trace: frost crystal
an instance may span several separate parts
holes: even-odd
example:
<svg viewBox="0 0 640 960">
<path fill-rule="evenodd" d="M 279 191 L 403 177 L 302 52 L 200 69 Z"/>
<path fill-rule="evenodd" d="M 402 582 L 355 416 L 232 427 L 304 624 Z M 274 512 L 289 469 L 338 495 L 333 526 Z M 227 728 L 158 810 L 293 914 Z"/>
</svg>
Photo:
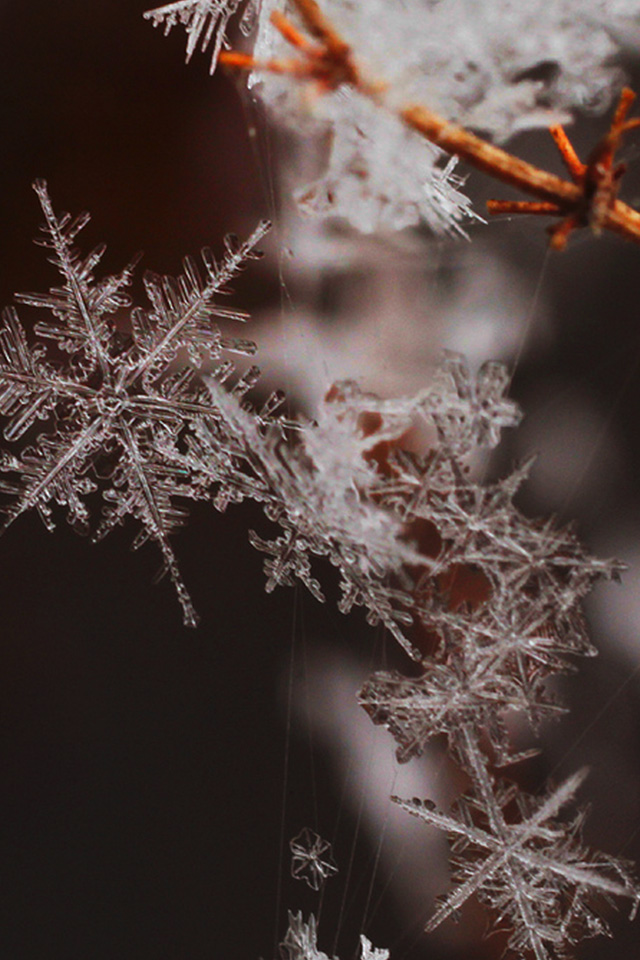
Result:
<svg viewBox="0 0 640 960">
<path fill-rule="evenodd" d="M 448 918 L 457 916 L 460 909 L 473 894 L 495 910 L 495 927 L 507 921 L 512 931 L 508 946 L 518 955 L 531 952 L 537 960 L 566 957 L 566 946 L 586 937 L 608 933 L 608 926 L 591 905 L 594 898 L 609 900 L 614 896 L 633 900 L 632 918 L 640 900 L 640 890 L 629 875 L 626 863 L 604 855 L 591 853 L 581 841 L 582 813 L 569 822 L 560 822 L 555 818 L 573 797 L 585 776 L 584 771 L 574 775 L 542 799 L 532 798 L 507 783 L 493 784 L 468 727 L 465 733 L 474 774 L 474 790 L 459 800 L 451 814 L 440 813 L 430 801 L 392 799 L 413 816 L 449 834 L 454 855 L 454 888 L 441 901 L 425 930 L 432 930 Z M 511 809 L 514 805 L 519 814 L 515 821 Z"/>
<path fill-rule="evenodd" d="M 509 380 L 505 366 L 489 361 L 473 376 L 461 356 L 448 353 L 432 384 L 410 399 L 380 399 L 347 380 L 331 386 L 314 423 L 278 415 L 284 396 L 275 392 L 256 410 L 244 398 L 259 376 L 255 366 L 237 375 L 227 353 L 253 353 L 252 342 L 225 336 L 210 320 L 241 321 L 244 314 L 217 306 L 217 298 L 254 251 L 268 226 L 262 223 L 244 245 L 228 238 L 224 260 L 217 264 L 209 250 L 203 250 L 204 279 L 189 258 L 179 279 L 144 276 L 150 309 L 128 309 L 132 265 L 99 281 L 93 277 L 103 246 L 82 257 L 72 245 L 88 218 L 55 215 L 44 182 L 34 184 L 44 213 L 43 239 L 64 282 L 46 294 L 22 294 L 18 300 L 49 314 L 36 322 L 32 344 L 12 307 L 6 310 L 0 334 L 0 412 L 8 419 L 3 433 L 9 444 L 25 437 L 27 448 L 0 456 L 0 492 L 9 498 L 3 528 L 34 507 L 51 529 L 55 505 L 65 507 L 70 524 L 99 538 L 132 516 L 142 529 L 134 542 L 155 541 L 179 596 L 186 624 L 195 624 L 195 612 L 179 572 L 169 537 L 186 519 L 182 501 L 208 499 L 220 510 L 249 498 L 259 503 L 276 532 L 269 540 L 251 531 L 251 543 L 264 554 L 267 590 L 301 581 L 321 601 L 324 595 L 315 568 L 319 557 L 327 558 L 340 574 L 342 612 L 362 605 L 371 624 L 383 623 L 421 669 L 418 677 L 378 672 L 363 686 L 359 702 L 395 737 L 401 762 L 421 753 L 432 736 L 444 735 L 473 787 L 450 814 L 437 813 L 429 803 L 398 801 L 409 812 L 453 835 L 457 884 L 436 913 L 431 926 L 452 915 L 475 892 L 511 924 L 513 949 L 550 960 L 580 937 L 607 931 L 591 904 L 594 895 L 640 897 L 623 863 L 587 852 L 580 838 L 580 818 L 566 825 L 556 819 L 583 779 L 576 775 L 539 803 L 492 779 L 484 749 L 499 763 L 512 762 L 531 751 L 508 736 L 509 714 L 519 712 L 534 727 L 560 709 L 546 690 L 549 678 L 570 667 L 573 656 L 593 654 L 579 603 L 598 579 L 617 577 L 618 565 L 590 558 L 571 530 L 524 517 L 512 502 L 528 473 L 529 463 L 494 483 L 473 476 L 476 451 L 496 446 L 502 429 L 518 424 L 520 411 L 505 395 Z M 336 870 L 326 841 L 306 829 L 291 842 L 292 872 L 315 889 Z M 283 946 L 286 960 L 328 960 L 317 947 L 315 918 L 306 923 L 293 915 Z M 427 423 L 432 441 L 426 453 L 410 452 L 405 441 L 415 426 Z M 386 960 L 386 954 L 362 940 L 363 960 Z M 198 373 L 205 360 L 214 370 L 204 385 Z M 102 500 L 102 518 L 92 525 L 93 507 Z"/>
<path fill-rule="evenodd" d="M 311 913 L 308 924 L 302 920 L 302 914 L 300 910 L 296 915 L 289 912 L 289 927 L 280 948 L 283 960 L 329 960 L 326 954 L 317 948 L 317 928 L 315 916 Z"/>
<path fill-rule="evenodd" d="M 177 23 L 183 25 L 187 34 L 187 43 L 186 60 L 189 61 L 199 44 L 203 52 L 211 47 L 211 58 L 210 73 L 214 72 L 220 51 L 225 43 L 226 33 L 229 22 L 236 13 L 243 0 L 177 0 L 177 1 L 143 13 L 145 18 L 151 20 L 154 27 L 163 25 L 165 37 Z M 250 28 L 251 20 L 255 17 L 257 0 L 250 0 L 242 22 Z"/>
<path fill-rule="evenodd" d="M 289 912 L 289 925 L 285 938 L 280 947 L 281 955 L 284 960 L 329 960 L 328 956 L 317 948 L 317 925 L 315 917 L 312 913 L 307 924 L 302 919 L 302 912 L 295 914 Z M 361 949 L 361 960 L 389 960 L 389 950 L 375 948 L 365 935 L 361 935 L 360 939 Z"/>
<path fill-rule="evenodd" d="M 338 872 L 338 868 L 331 854 L 331 844 L 309 829 L 305 827 L 289 844 L 292 855 L 291 871 L 293 878 L 303 880 L 314 890 L 319 890 L 324 881 Z"/>
<path fill-rule="evenodd" d="M 30 345 L 14 308 L 5 309 L 0 337 L 0 413 L 9 418 L 3 434 L 10 443 L 26 435 L 32 442 L 19 456 L 3 452 L 0 470 L 11 477 L 0 482 L 0 493 L 10 495 L 2 530 L 28 510 L 36 508 L 49 529 L 53 529 L 52 504 L 65 506 L 70 524 L 80 532 L 89 532 L 91 511 L 87 498 L 98 492 L 103 500 L 102 519 L 93 533 L 97 541 L 131 515 L 142 525 L 133 546 L 152 540 L 163 555 L 163 572 L 169 572 L 182 606 L 185 623 L 194 625 L 197 617 L 180 574 L 169 536 L 184 523 L 186 513 L 174 500 L 198 495 L 188 473 L 175 467 L 165 456 L 166 445 L 178 443 L 188 427 L 211 411 L 209 396 L 190 367 L 171 373 L 171 365 L 181 350 L 198 366 L 205 359 L 219 362 L 220 372 L 229 372 L 230 361 L 221 359 L 226 352 L 253 353 L 250 341 L 224 337 L 211 322 L 213 316 L 242 322 L 244 314 L 217 306 L 215 300 L 246 261 L 257 256 L 254 249 L 268 228 L 262 223 L 245 244 L 228 237 L 225 258 L 217 264 L 209 248 L 202 251 L 204 280 L 192 258 L 184 261 L 184 274 L 175 280 L 147 273 L 144 282 L 152 309 L 133 309 L 130 336 L 119 332 L 116 315 L 130 306 L 123 289 L 130 283 L 133 264 L 117 275 L 97 281 L 92 274 L 105 249 L 102 245 L 83 258 L 71 244 L 89 217 L 56 216 L 43 180 L 34 184 L 45 218 L 40 244 L 48 249 L 64 283 L 47 294 L 19 295 L 19 301 L 50 312 L 53 318 L 35 323 L 36 345 Z M 66 362 L 49 359 L 44 342 L 53 339 L 60 353 L 70 355 Z M 37 433 L 34 426 L 39 419 L 48 423 L 48 432 Z"/>
<path fill-rule="evenodd" d="M 389 950 L 382 948 L 376 948 L 366 936 L 361 935 L 361 960 L 389 960 Z"/>
</svg>

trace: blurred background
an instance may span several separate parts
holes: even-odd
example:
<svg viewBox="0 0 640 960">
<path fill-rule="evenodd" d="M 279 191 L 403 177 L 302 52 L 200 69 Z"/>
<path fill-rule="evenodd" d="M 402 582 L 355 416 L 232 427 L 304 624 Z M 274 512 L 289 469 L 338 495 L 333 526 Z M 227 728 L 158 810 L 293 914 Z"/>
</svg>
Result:
<svg viewBox="0 0 640 960">
<path fill-rule="evenodd" d="M 345 619 L 331 600 L 323 607 L 297 589 L 264 594 L 261 556 L 248 545 L 246 529 L 266 530 L 260 511 L 248 504 L 222 515 L 200 503 L 174 545 L 202 622 L 197 632 L 185 630 L 170 583 L 152 584 L 159 560 L 151 547 L 132 554 L 133 528 L 116 531 L 98 547 L 75 535 L 63 520 L 50 536 L 36 516 L 23 516 L 0 540 L 0 684 L 0 956 L 18 960 L 184 960 L 269 958 L 286 931 L 286 910 L 321 911 L 319 945 L 328 955 L 353 956 L 361 928 L 397 960 L 404 957 L 498 957 L 501 943 L 483 941 L 480 914 L 427 939 L 419 933 L 447 879 L 445 844 L 389 808 L 388 793 L 429 795 L 446 805 L 459 791 L 440 746 L 405 768 L 397 768 L 389 735 L 373 727 L 354 701 L 359 685 L 381 663 L 407 668 L 400 653 L 357 613 Z M 108 242 L 103 269 L 116 271 L 142 249 L 142 268 L 175 275 L 184 255 L 208 244 L 219 251 L 225 232 L 246 235 L 263 215 L 278 218 L 264 258 L 235 283 L 235 300 L 255 316 L 252 334 L 260 343 L 265 390 L 284 386 L 293 409 L 311 413 L 329 384 L 347 375 L 387 396 L 413 392 L 425 385 L 444 347 L 465 352 L 473 366 L 496 357 L 514 366 L 512 393 L 527 414 L 520 429 L 506 437 L 494 464 L 497 474 L 535 450 L 540 455 L 519 505 L 529 515 L 553 513 L 575 523 L 594 554 L 618 556 L 630 564 L 623 586 L 599 587 L 587 610 L 601 655 L 561 683 L 571 714 L 543 734 L 543 755 L 529 766 L 523 781 L 532 792 L 586 764 L 592 769 L 581 798 L 593 804 L 586 837 L 597 848 L 640 861 L 640 305 L 640 251 L 614 238 L 578 236 L 564 255 L 549 256 L 540 220 L 506 219 L 470 226 L 471 242 L 434 240 L 415 231 L 391 238 L 357 237 L 341 224 L 323 230 L 301 219 L 280 192 L 279 168 L 292 146 L 222 72 L 210 78 L 206 54 L 184 66 L 184 36 L 178 28 L 165 40 L 142 19 L 146 3 L 1 0 L 0 285 L 3 305 L 18 291 L 47 290 L 58 278 L 32 241 L 41 219 L 31 180 L 46 177 L 56 210 L 92 211 L 80 245 Z M 307 825 L 333 841 L 340 872 L 321 897 L 289 878 L 288 841 Z M 616 939 L 584 944 L 579 956 L 603 960 L 637 955 L 640 928 L 611 913 Z M 512 140 L 513 152 L 560 173 L 551 137 L 539 132 Z M 605 118 L 577 120 L 571 136 L 582 157 L 607 127 Z M 624 200 L 640 201 L 639 149 L 629 137 Z M 508 195 L 472 172 L 466 186 L 481 215 L 486 197 Z M 638 90 L 639 66 L 631 40 L 620 60 Z M 27 327 L 36 312 L 20 308 Z"/>
</svg>

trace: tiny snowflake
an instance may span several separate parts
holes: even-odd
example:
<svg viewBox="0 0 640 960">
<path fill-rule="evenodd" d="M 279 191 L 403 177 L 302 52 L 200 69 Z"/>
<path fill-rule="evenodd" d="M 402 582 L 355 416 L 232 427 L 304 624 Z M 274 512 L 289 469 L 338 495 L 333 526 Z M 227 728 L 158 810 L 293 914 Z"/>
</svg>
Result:
<svg viewBox="0 0 640 960">
<path fill-rule="evenodd" d="M 304 828 L 289 844 L 292 855 L 291 871 L 293 878 L 303 880 L 314 890 L 319 890 L 325 880 L 338 872 L 338 868 L 331 854 L 331 844 L 312 831 L 308 828 Z"/>
</svg>

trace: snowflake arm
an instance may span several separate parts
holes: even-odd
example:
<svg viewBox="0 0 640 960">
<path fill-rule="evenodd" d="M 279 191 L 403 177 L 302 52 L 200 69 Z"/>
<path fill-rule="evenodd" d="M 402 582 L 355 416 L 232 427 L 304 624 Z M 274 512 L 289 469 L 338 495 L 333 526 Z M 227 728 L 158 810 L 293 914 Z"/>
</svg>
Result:
<svg viewBox="0 0 640 960">
<path fill-rule="evenodd" d="M 133 383 L 140 377 L 148 384 L 174 357 L 180 347 L 186 348 L 192 361 L 198 364 L 202 362 L 207 351 L 213 359 L 224 350 L 250 355 L 256 351 L 253 341 L 223 338 L 217 329 L 211 327 L 211 318 L 216 317 L 243 322 L 249 318 L 243 312 L 221 308 L 215 301 L 216 297 L 224 293 L 226 285 L 250 259 L 257 259 L 260 255 L 255 248 L 270 228 L 269 221 L 262 221 L 247 240 L 241 244 L 232 236 L 225 238 L 226 254 L 222 263 L 218 264 L 209 248 L 202 249 L 202 258 L 206 273 L 204 283 L 193 258 L 185 258 L 183 274 L 176 279 L 158 276 L 148 272 L 145 277 L 145 287 L 153 309 L 149 314 L 140 309 L 134 311 L 132 317 L 134 340 L 140 354 L 127 375 L 127 383 Z"/>
<path fill-rule="evenodd" d="M 57 267 L 65 281 L 64 288 L 52 290 L 48 295 L 30 294 L 17 295 L 18 302 L 51 310 L 59 323 L 41 323 L 36 329 L 37 335 L 56 339 L 60 348 L 70 353 L 82 352 L 86 359 L 98 364 L 103 379 L 109 381 L 112 375 L 108 355 L 108 344 L 111 333 L 106 316 L 129 304 L 129 299 L 120 292 L 131 280 L 135 260 L 117 277 L 111 277 L 103 284 L 94 284 L 93 270 L 104 253 L 105 245 L 98 246 L 83 261 L 73 246 L 73 240 L 89 221 L 89 216 L 86 212 L 73 219 L 67 214 L 57 217 L 54 212 L 45 180 L 36 180 L 34 186 L 46 221 L 41 229 L 44 235 L 37 243 L 53 251 L 51 262 Z"/>
</svg>

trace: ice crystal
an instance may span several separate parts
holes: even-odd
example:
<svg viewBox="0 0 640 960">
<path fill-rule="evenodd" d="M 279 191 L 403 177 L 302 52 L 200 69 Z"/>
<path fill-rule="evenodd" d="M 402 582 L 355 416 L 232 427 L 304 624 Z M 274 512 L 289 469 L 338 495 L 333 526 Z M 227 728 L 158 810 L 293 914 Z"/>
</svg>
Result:
<svg viewBox="0 0 640 960">
<path fill-rule="evenodd" d="M 308 828 L 304 828 L 289 844 L 292 855 L 291 871 L 293 878 L 303 880 L 314 890 L 319 890 L 324 881 L 338 872 L 338 868 L 331 854 L 331 844 L 312 831 Z"/>
<path fill-rule="evenodd" d="M 289 925 L 285 938 L 280 947 L 281 955 L 284 960 L 329 960 L 326 954 L 319 950 L 317 946 L 317 924 L 315 916 L 311 913 L 308 923 L 303 921 L 301 910 L 296 914 L 289 912 Z M 389 960 L 389 950 L 376 948 L 366 936 L 361 935 L 360 939 L 361 949 L 361 960 Z"/>
<path fill-rule="evenodd" d="M 289 927 L 280 948 L 283 960 L 329 960 L 326 954 L 319 950 L 317 946 L 317 926 L 315 916 L 311 913 L 308 923 L 303 922 L 301 910 L 296 914 L 289 912 Z"/>
<path fill-rule="evenodd" d="M 164 453 L 175 469 L 199 478 L 200 486 L 212 486 L 218 509 L 250 497 L 262 503 L 268 518 L 281 526 L 282 533 L 270 541 L 252 531 L 251 543 L 266 554 L 267 590 L 301 580 L 319 601 L 325 597 L 313 569 L 314 557 L 326 556 L 340 572 L 342 593 L 340 609 L 347 613 L 354 605 L 366 607 L 369 623 L 382 622 L 411 655 L 414 651 L 407 632 L 414 620 L 416 606 L 409 566 L 430 570 L 435 563 L 411 543 L 410 521 L 424 513 L 423 499 L 430 496 L 439 483 L 451 483 L 453 457 L 458 464 L 479 445 L 494 443 L 499 427 L 517 422 L 519 415 L 515 405 L 501 397 L 507 378 L 491 376 L 496 390 L 485 391 L 486 369 L 480 371 L 477 388 L 466 375 L 455 376 L 448 371 L 452 367 L 460 374 L 461 359 L 450 357 L 433 387 L 412 398 L 386 401 L 362 392 L 352 381 L 333 385 L 314 423 L 299 422 L 294 430 L 274 420 L 262 421 L 216 381 L 210 383 L 212 416 L 198 419 L 188 437 L 186 453 L 166 443 Z M 397 447 L 416 419 L 431 419 L 441 432 L 441 445 L 425 461 L 408 456 L 382 470 L 379 457 Z M 493 429 L 487 430 L 487 421 L 492 418 Z"/>
<path fill-rule="evenodd" d="M 301 580 L 319 601 L 325 599 L 320 583 L 312 571 L 312 558 L 325 555 L 340 571 L 343 594 L 341 609 L 346 612 L 355 604 L 367 607 L 370 621 L 382 621 L 401 643 L 406 643 L 401 625 L 411 619 L 393 606 L 393 592 L 384 580 L 395 571 L 399 576 L 404 564 L 419 561 L 415 549 L 404 539 L 402 519 L 377 504 L 375 494 L 383 482 L 368 454 L 382 441 L 398 437 L 408 428 L 408 414 L 415 401 L 381 401 L 363 394 L 351 382 L 336 386 L 321 411 L 318 423 L 303 423 L 284 433 L 280 423 L 261 423 L 260 416 L 243 408 L 236 398 L 213 380 L 210 385 L 214 416 L 196 423 L 185 454 L 166 449 L 176 469 L 183 469 L 215 488 L 214 503 L 220 509 L 249 497 L 262 503 L 268 518 L 278 523 L 284 532 L 270 542 L 251 531 L 251 544 L 266 554 L 267 590 Z M 380 431 L 369 435 L 360 421 L 365 414 L 379 417 Z"/>
<path fill-rule="evenodd" d="M 151 20 L 154 27 L 163 26 L 165 37 L 178 22 L 184 27 L 187 34 L 186 59 L 188 63 L 199 44 L 202 51 L 211 50 L 210 72 L 214 73 L 220 52 L 225 44 L 228 25 L 242 4 L 244 0 L 176 0 L 178 1 L 144 12 L 144 18 Z M 250 31 L 257 12 L 257 0 L 250 0 L 241 21 L 243 32 Z"/>
<path fill-rule="evenodd" d="M 361 960 L 389 960 L 389 950 L 382 948 L 376 948 L 366 936 L 361 935 L 360 939 L 361 943 Z"/>
<path fill-rule="evenodd" d="M 464 733 L 474 775 L 474 787 L 471 793 L 459 799 L 450 814 L 439 812 L 431 801 L 392 799 L 410 814 L 447 833 L 451 839 L 454 858 L 454 887 L 441 901 L 425 929 L 431 931 L 447 918 L 454 917 L 469 898 L 476 895 L 496 912 L 495 926 L 507 924 L 511 932 L 508 946 L 519 955 L 530 952 L 539 960 L 566 956 L 566 947 L 582 938 L 608 933 L 608 926 L 595 910 L 594 901 L 623 897 L 633 901 L 632 917 L 640 900 L 640 890 L 630 875 L 626 862 L 589 851 L 581 840 L 582 813 L 566 823 L 556 817 L 572 799 L 585 776 L 584 771 L 573 775 L 543 798 L 530 798 L 511 783 L 493 784 L 469 726 Z M 511 809 L 514 805 L 520 815 L 515 820 Z"/>
<path fill-rule="evenodd" d="M 36 344 L 31 345 L 13 307 L 5 310 L 0 338 L 0 412 L 9 419 L 3 435 L 11 443 L 26 435 L 31 442 L 20 455 L 4 452 L 0 468 L 9 478 L 2 480 L 0 491 L 10 497 L 2 530 L 31 508 L 37 509 L 48 528 L 53 529 L 53 505 L 66 506 L 68 522 L 81 533 L 91 528 L 91 494 L 102 494 L 102 518 L 93 531 L 98 540 L 130 516 L 142 526 L 133 546 L 155 541 L 178 595 L 186 624 L 195 625 L 196 615 L 176 561 L 169 536 L 184 523 L 186 512 L 175 500 L 197 494 L 189 476 L 169 461 L 163 452 L 168 443 L 178 444 L 188 426 L 211 411 L 209 396 L 190 365 L 172 374 L 171 365 L 182 350 L 196 366 L 207 358 L 228 372 L 227 352 L 253 353 L 251 341 L 224 337 L 211 320 L 218 317 L 241 322 L 247 317 L 239 311 L 219 307 L 216 300 L 232 277 L 251 259 L 268 226 L 262 223 L 244 244 L 228 237 L 225 258 L 218 264 L 208 248 L 202 251 L 204 279 L 191 257 L 184 260 L 184 273 L 175 280 L 146 273 L 144 281 L 151 309 L 136 308 L 130 313 L 131 335 L 120 333 L 116 315 L 131 305 L 124 291 L 132 277 L 132 264 L 120 273 L 97 281 L 92 274 L 105 249 L 102 245 L 83 258 L 71 244 L 89 219 L 86 213 L 74 220 L 67 214 L 55 215 L 44 180 L 34 184 L 45 218 L 40 243 L 48 249 L 64 283 L 47 294 L 21 294 L 17 300 L 52 314 L 35 325 Z M 64 360 L 48 358 L 46 340 L 53 340 Z M 36 431 L 37 420 L 47 423 L 46 433 Z"/>
</svg>

